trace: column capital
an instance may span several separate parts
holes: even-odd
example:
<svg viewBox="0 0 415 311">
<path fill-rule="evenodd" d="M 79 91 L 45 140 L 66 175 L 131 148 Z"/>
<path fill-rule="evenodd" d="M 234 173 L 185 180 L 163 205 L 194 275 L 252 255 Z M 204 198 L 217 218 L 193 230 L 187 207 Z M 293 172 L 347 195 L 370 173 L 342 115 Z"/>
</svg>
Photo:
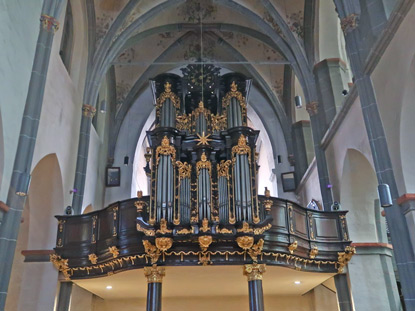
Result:
<svg viewBox="0 0 415 311">
<path fill-rule="evenodd" d="M 93 107 L 93 106 L 86 104 L 85 103 L 82 107 L 82 111 L 84 116 L 89 118 L 93 118 L 96 112 L 96 108 Z"/>
<path fill-rule="evenodd" d="M 158 266 L 154 264 L 153 266 L 149 267 L 144 267 L 144 275 L 146 276 L 148 284 L 149 283 L 162 283 L 162 280 L 165 275 L 165 268 L 163 267 L 156 267 Z"/>
<path fill-rule="evenodd" d="M 59 28 L 59 21 L 55 18 L 51 16 L 44 14 L 42 14 L 40 18 L 40 21 L 42 26 L 46 31 L 56 33 L 56 32 Z"/>
<path fill-rule="evenodd" d="M 267 272 L 266 271 L 266 265 L 264 264 L 260 264 L 255 263 L 251 264 L 247 264 L 243 266 L 243 275 L 247 276 L 248 280 L 249 281 L 262 280 L 263 273 Z"/>
<path fill-rule="evenodd" d="M 341 28 L 344 34 L 345 35 L 357 28 L 359 24 L 360 16 L 359 14 L 353 13 L 354 14 L 349 14 L 349 15 L 341 19 Z"/>
<path fill-rule="evenodd" d="M 317 114 L 318 112 L 318 106 L 319 106 L 318 102 L 314 101 L 313 101 L 309 103 L 307 103 L 306 108 L 306 109 L 310 116 L 313 116 Z"/>
</svg>

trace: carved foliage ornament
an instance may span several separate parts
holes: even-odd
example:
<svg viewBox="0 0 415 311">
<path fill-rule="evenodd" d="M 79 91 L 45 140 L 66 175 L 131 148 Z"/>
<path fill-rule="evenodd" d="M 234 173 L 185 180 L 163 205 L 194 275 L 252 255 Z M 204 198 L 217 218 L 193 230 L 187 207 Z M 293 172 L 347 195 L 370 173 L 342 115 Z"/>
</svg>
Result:
<svg viewBox="0 0 415 311">
<path fill-rule="evenodd" d="M 217 166 L 218 177 L 224 177 L 228 179 L 229 179 L 230 175 L 229 172 L 229 168 L 231 164 L 231 162 L 230 160 L 224 161 L 226 160 L 222 160 Z"/>
<path fill-rule="evenodd" d="M 341 19 L 341 28 L 344 34 L 345 35 L 357 28 L 359 23 L 360 17 L 360 15 L 356 14 L 351 14 L 345 17 L 346 18 Z"/>
<path fill-rule="evenodd" d="M 50 256 L 50 260 L 58 271 L 62 272 L 66 280 L 68 280 L 70 277 L 69 272 L 68 259 L 64 259 L 60 256 L 56 254 L 51 254 Z"/>
<path fill-rule="evenodd" d="M 93 106 L 86 104 L 85 103 L 82 107 L 82 111 L 84 116 L 89 118 L 93 118 L 96 112 L 96 108 L 93 107 Z"/>
<path fill-rule="evenodd" d="M 263 274 L 266 270 L 266 265 L 264 264 L 260 264 L 255 263 L 251 264 L 245 265 L 243 267 L 243 275 L 247 276 L 249 282 L 250 281 L 262 280 Z"/>
<path fill-rule="evenodd" d="M 197 176 L 198 174 L 199 176 L 199 171 L 202 169 L 206 169 L 210 172 L 208 173 L 211 174 L 211 162 L 207 160 L 207 156 L 206 155 L 204 151 L 201 157 L 201 160 L 196 163 Z"/>
<path fill-rule="evenodd" d="M 352 257 L 356 252 L 356 251 L 355 247 L 349 246 L 347 246 L 344 252 L 339 252 L 338 255 L 338 273 L 342 273 L 345 267 L 351 259 Z"/>
<path fill-rule="evenodd" d="M 231 89 L 225 96 L 222 100 L 222 107 L 225 114 L 226 114 L 226 109 L 230 104 L 232 98 L 236 98 L 238 101 L 241 107 L 242 116 L 246 116 L 246 109 L 247 105 L 246 104 L 246 100 L 242 93 L 237 90 L 237 85 L 234 80 L 231 85 Z"/>
<path fill-rule="evenodd" d="M 185 162 L 177 161 L 176 164 L 179 170 L 179 177 L 180 179 L 189 178 L 191 177 L 191 166 L 190 164 Z"/>
<path fill-rule="evenodd" d="M 251 152 L 251 148 L 247 145 L 247 141 L 245 136 L 243 135 L 242 134 L 238 140 L 238 145 L 232 147 L 232 153 L 235 154 L 241 155 L 248 154 L 250 157 Z"/>
<path fill-rule="evenodd" d="M 158 266 L 154 264 L 150 267 L 144 267 L 144 274 L 147 279 L 147 282 L 150 283 L 162 283 L 162 280 L 165 275 L 165 268 L 163 267 L 156 267 Z"/>
<path fill-rule="evenodd" d="M 161 142 L 161 145 L 156 148 L 156 160 L 157 164 L 159 163 L 160 155 L 170 155 L 172 158 L 173 163 L 174 163 L 176 155 L 176 151 L 173 145 L 172 147 L 170 144 L 169 138 L 166 136 L 165 135 Z"/>
<path fill-rule="evenodd" d="M 58 20 L 51 16 L 44 14 L 42 14 L 40 18 L 40 21 L 42 26 L 46 31 L 56 33 L 56 32 L 59 28 L 59 24 Z"/>
<path fill-rule="evenodd" d="M 164 103 L 167 99 L 170 99 L 175 108 L 178 109 L 180 108 L 180 100 L 178 96 L 174 93 L 171 90 L 171 84 L 167 81 L 164 85 L 165 91 L 157 98 L 156 103 L 156 114 L 159 118 L 161 109 Z"/>
</svg>

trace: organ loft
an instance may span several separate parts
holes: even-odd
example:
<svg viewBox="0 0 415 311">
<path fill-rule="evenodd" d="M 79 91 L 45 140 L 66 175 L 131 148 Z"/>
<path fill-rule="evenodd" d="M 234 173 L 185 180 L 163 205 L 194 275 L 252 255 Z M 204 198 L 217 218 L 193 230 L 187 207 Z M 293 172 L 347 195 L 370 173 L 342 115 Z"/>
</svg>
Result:
<svg viewBox="0 0 415 311">
<path fill-rule="evenodd" d="M 168 266 L 240 265 L 248 280 L 250 310 L 264 310 L 262 279 L 266 267 L 279 266 L 294 269 L 298 271 L 337 273 L 342 271 L 354 253 L 348 233 L 346 219 L 346 211 L 327 212 L 307 209 L 293 202 L 271 196 L 268 189 L 258 189 L 258 154 L 255 147 L 259 132 L 248 126 L 247 109 L 247 99 L 252 81 L 239 73 L 220 74 L 220 70 L 211 65 L 198 66 L 190 65 L 182 70 L 183 76 L 168 73 L 159 75 L 151 81 L 156 115 L 154 124 L 147 133 L 148 144 L 145 170 L 149 185 L 149 195 L 144 195 L 139 190 L 137 197 L 114 203 L 102 210 L 79 216 L 57 216 L 59 222 L 57 244 L 52 260 L 65 278 L 75 280 L 110 275 L 117 272 L 143 268 L 148 282 L 147 310 L 161 310 L 161 290 L 163 277 L 168 274 Z"/>
</svg>

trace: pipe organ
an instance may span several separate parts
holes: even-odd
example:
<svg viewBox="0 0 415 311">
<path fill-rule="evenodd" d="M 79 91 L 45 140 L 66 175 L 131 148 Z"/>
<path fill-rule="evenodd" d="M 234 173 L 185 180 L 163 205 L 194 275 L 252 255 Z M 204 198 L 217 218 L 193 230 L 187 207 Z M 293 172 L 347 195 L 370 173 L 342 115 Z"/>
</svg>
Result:
<svg viewBox="0 0 415 311">
<path fill-rule="evenodd" d="M 257 190 L 257 165 L 255 155 L 255 143 L 259 132 L 247 127 L 246 92 L 245 85 L 250 85 L 242 75 L 236 74 L 216 78 L 217 83 L 196 86 L 177 76 L 169 74 L 160 76 L 155 79 L 154 88 L 156 112 L 155 129 L 147 133 L 151 148 L 151 164 L 151 192 L 148 210 L 148 221 L 143 221 L 143 228 L 160 225 L 161 221 L 180 230 L 184 228 L 195 231 L 206 225 L 211 226 L 234 227 L 242 224 L 257 225 L 265 220 L 264 213 L 260 213 Z"/>
</svg>

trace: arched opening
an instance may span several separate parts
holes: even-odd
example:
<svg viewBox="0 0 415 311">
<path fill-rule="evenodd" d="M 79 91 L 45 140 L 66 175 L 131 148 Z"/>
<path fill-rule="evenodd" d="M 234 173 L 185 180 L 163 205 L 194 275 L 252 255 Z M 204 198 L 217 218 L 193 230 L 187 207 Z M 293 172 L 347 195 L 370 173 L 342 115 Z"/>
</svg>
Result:
<svg viewBox="0 0 415 311">
<path fill-rule="evenodd" d="M 384 310 L 386 305 L 392 310 L 399 310 L 400 301 L 392 262 L 392 250 L 384 246 L 387 242 L 386 233 L 386 226 L 384 218 L 380 216 L 380 209 L 378 201 L 376 175 L 371 165 L 364 155 L 355 149 L 349 149 L 345 157 L 341 182 L 340 202 L 343 209 L 348 210 L 347 220 L 350 238 L 355 244 L 357 252 L 348 266 L 348 271 L 354 303 L 357 310 Z"/>
<path fill-rule="evenodd" d="M 57 214 L 61 214 L 63 210 L 63 188 L 61 171 L 56 154 L 49 154 L 40 160 L 31 173 L 32 179 L 23 215 L 23 223 L 20 228 L 11 280 L 13 290 L 13 294 L 8 296 L 8 302 L 10 309 L 5 310 L 32 310 L 36 311 L 47 310 L 53 310 L 57 281 L 57 273 L 53 266 L 48 262 L 32 263 L 23 263 L 22 250 L 49 250 L 56 246 L 56 223 L 53 218 Z"/>
<path fill-rule="evenodd" d="M 350 239 L 355 242 L 377 242 L 374 206 L 374 201 L 378 198 L 377 191 L 377 181 L 375 173 L 369 161 L 358 151 L 353 149 L 349 149 L 346 154 L 343 167 L 343 172 L 341 182 L 341 191 L 340 202 L 343 210 L 349 210 L 348 217 L 348 224 L 350 235 Z"/>
</svg>

